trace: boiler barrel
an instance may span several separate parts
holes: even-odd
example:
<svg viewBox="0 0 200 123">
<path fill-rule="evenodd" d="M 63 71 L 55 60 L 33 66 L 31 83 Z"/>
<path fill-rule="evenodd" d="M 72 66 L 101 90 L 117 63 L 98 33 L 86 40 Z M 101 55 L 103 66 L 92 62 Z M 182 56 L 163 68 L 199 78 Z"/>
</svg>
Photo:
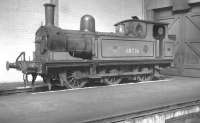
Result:
<svg viewBox="0 0 200 123">
<path fill-rule="evenodd" d="M 92 44 L 94 37 L 94 35 L 93 34 L 83 33 L 79 31 L 78 31 L 75 33 L 73 33 L 69 30 L 63 30 L 60 28 L 52 26 L 45 26 L 47 27 L 42 27 L 37 31 L 36 36 L 37 38 L 35 39 L 40 39 L 39 43 L 43 45 L 40 46 L 41 51 L 47 51 L 47 49 L 51 51 L 62 52 L 69 52 L 72 56 L 85 59 L 90 59 L 92 56 Z M 47 37 L 43 39 L 42 37 Z"/>
</svg>

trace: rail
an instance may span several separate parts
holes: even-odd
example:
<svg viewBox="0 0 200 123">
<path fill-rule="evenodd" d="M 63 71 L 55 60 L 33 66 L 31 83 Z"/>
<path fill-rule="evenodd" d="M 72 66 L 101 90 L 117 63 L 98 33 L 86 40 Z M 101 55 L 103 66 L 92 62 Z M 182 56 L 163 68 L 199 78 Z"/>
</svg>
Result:
<svg viewBox="0 0 200 123">
<path fill-rule="evenodd" d="M 156 123 L 158 123 L 155 121 L 159 121 L 159 123 L 164 123 L 168 120 L 173 118 L 177 118 L 178 117 L 187 115 L 193 113 L 200 113 L 200 100 L 195 100 L 193 101 L 188 102 L 173 104 L 175 105 L 169 105 L 152 109 L 147 110 L 139 112 L 136 112 L 125 114 L 120 115 L 116 116 L 111 116 L 106 118 L 90 120 L 91 121 L 85 121 L 84 123 L 121 123 L 135 123 L 141 121 L 141 122 L 139 123 L 143 123 L 142 121 L 145 121 L 145 119 L 150 121 L 151 119 Z"/>
</svg>

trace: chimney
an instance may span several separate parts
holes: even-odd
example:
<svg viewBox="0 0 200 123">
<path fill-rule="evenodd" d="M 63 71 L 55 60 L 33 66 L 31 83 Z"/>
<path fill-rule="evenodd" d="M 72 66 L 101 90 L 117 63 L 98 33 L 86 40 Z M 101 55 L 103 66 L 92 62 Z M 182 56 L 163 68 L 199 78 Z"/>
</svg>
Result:
<svg viewBox="0 0 200 123">
<path fill-rule="evenodd" d="M 45 10 L 45 26 L 54 26 L 54 17 L 55 5 L 50 3 L 46 3 L 48 4 L 44 4 Z"/>
<path fill-rule="evenodd" d="M 50 3 L 55 5 L 54 19 L 54 25 L 58 27 L 59 25 L 59 0 L 50 0 Z"/>
</svg>

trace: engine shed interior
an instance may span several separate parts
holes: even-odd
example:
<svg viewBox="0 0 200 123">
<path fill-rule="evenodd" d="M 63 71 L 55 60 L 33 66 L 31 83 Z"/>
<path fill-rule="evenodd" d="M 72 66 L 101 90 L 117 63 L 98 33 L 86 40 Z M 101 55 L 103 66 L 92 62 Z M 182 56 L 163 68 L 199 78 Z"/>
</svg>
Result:
<svg viewBox="0 0 200 123">
<path fill-rule="evenodd" d="M 35 28 L 33 45 L 34 49 L 32 56 L 34 58 L 27 60 L 27 51 L 23 51 L 16 56 L 15 60 L 7 61 L 5 66 L 7 70 L 14 69 L 22 73 L 22 77 L 23 83 L 12 83 L 0 84 L 0 122 L 5 123 L 39 123 L 43 122 L 54 123 L 112 123 L 200 123 L 200 93 L 199 89 L 200 85 L 200 47 L 199 43 L 200 27 L 200 0 L 134 0 L 136 4 L 141 5 L 141 16 L 132 15 L 119 20 L 112 15 L 106 16 L 106 18 L 114 18 L 115 21 L 110 25 L 115 29 L 112 32 L 100 31 L 98 26 L 99 20 L 95 13 L 85 13 L 78 19 L 79 29 L 66 28 L 59 23 L 59 14 L 63 15 L 63 7 L 65 12 L 72 13 L 70 4 L 70 0 L 68 0 L 69 6 L 64 6 L 60 4 L 62 0 L 49 0 L 41 4 L 44 24 L 39 25 Z M 108 12 L 117 10 L 119 17 L 120 13 L 119 5 L 130 11 L 128 3 L 133 3 L 133 0 L 128 0 L 120 2 L 118 0 L 104 1 L 97 3 L 91 0 L 71 0 L 74 2 L 79 1 L 78 6 L 87 9 L 91 8 L 92 3 L 98 4 L 91 9 L 100 7 L 102 11 Z M 106 24 L 105 18 L 101 17 L 100 22 Z M 69 20 L 64 23 L 74 25 Z M 41 77 L 42 81 L 37 81 L 37 77 Z M 108 4 L 113 3 L 114 7 Z M 62 11 L 58 11 L 61 7 Z"/>
</svg>

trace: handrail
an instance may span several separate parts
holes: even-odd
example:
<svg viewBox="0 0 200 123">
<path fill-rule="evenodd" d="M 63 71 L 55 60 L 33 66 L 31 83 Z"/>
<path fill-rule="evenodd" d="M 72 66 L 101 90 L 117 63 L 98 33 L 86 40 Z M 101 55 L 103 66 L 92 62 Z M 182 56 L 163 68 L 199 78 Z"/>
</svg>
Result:
<svg viewBox="0 0 200 123">
<path fill-rule="evenodd" d="M 20 57 L 22 56 L 23 57 L 23 61 L 26 61 L 25 54 L 25 52 L 21 52 L 19 56 L 16 58 L 16 62 L 18 62 Z"/>
</svg>

